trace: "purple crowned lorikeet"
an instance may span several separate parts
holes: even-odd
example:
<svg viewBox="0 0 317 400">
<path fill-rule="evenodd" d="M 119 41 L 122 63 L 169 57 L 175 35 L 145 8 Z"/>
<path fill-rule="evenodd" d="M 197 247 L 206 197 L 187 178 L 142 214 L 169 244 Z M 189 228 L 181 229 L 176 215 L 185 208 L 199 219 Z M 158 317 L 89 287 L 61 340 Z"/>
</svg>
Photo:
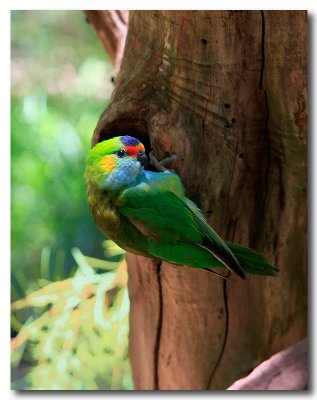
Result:
<svg viewBox="0 0 317 400">
<path fill-rule="evenodd" d="M 246 273 L 265 275 L 274 275 L 277 269 L 269 264 L 261 255 L 250 249 L 221 239 L 219 235 L 208 225 L 201 210 L 190 200 L 185 195 L 184 188 L 178 175 L 167 170 L 163 172 L 154 172 L 145 170 L 143 164 L 147 159 L 144 146 L 139 140 L 130 136 L 120 136 L 98 143 L 87 154 L 85 176 L 87 184 L 88 200 L 89 206 L 96 223 L 103 233 L 124 249 L 133 253 L 191 267 L 205 269 L 224 267 L 244 278 Z"/>
</svg>

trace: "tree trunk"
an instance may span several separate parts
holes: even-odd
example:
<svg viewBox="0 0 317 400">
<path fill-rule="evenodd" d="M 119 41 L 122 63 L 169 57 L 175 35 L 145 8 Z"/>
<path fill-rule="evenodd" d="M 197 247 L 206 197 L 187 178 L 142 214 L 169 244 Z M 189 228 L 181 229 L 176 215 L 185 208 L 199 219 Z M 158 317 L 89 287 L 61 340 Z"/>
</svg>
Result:
<svg viewBox="0 0 317 400">
<path fill-rule="evenodd" d="M 210 225 L 225 239 L 253 248 L 261 253 L 280 270 L 277 277 L 248 276 L 246 282 L 232 275 L 227 282 L 201 271 L 128 254 L 129 288 L 131 305 L 130 324 L 130 351 L 135 388 L 147 390 L 224 389 L 273 354 L 295 343 L 306 335 L 306 204 L 307 56 L 306 52 L 307 28 L 306 11 L 135 11 L 130 12 L 128 34 L 123 58 L 110 105 L 100 119 L 93 138 L 93 144 L 121 133 L 136 136 L 161 159 L 172 153 L 178 156 L 172 166 L 182 178 L 189 197 L 201 207 Z"/>
</svg>

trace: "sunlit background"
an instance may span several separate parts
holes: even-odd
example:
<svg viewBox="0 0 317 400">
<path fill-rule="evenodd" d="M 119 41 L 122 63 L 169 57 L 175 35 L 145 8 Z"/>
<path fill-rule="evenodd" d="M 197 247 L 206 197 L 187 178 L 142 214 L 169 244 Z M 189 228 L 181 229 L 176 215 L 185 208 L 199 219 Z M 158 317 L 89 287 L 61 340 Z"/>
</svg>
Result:
<svg viewBox="0 0 317 400">
<path fill-rule="evenodd" d="M 113 69 L 94 31 L 81 11 L 14 11 L 11 15 L 11 209 L 12 309 L 12 389 L 71 390 L 132 389 L 131 373 L 128 358 L 128 316 L 129 304 L 126 285 L 126 269 L 122 251 L 103 237 L 96 227 L 88 210 L 83 176 L 85 156 L 90 146 L 91 136 L 100 115 L 106 106 L 113 88 L 111 81 Z"/>
</svg>

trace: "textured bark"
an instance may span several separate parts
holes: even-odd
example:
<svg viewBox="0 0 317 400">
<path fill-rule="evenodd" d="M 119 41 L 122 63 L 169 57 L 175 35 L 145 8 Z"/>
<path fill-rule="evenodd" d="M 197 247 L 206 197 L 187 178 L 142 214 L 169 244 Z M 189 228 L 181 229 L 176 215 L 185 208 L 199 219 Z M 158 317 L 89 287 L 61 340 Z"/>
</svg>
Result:
<svg viewBox="0 0 317 400">
<path fill-rule="evenodd" d="M 182 178 L 189 197 L 200 205 L 210 225 L 225 239 L 249 246 L 263 254 L 281 270 L 276 278 L 251 276 L 244 282 L 232 275 L 227 283 L 202 271 L 149 260 L 133 255 L 128 256 L 131 321 L 130 352 L 136 389 L 224 389 L 275 353 L 297 342 L 306 335 L 306 179 L 307 83 L 306 12 L 298 11 L 131 11 L 124 55 L 110 105 L 100 119 L 93 138 L 93 144 L 118 134 L 129 134 L 137 137 L 161 159 L 174 152 L 178 157 L 172 166 Z"/>
<path fill-rule="evenodd" d="M 239 380 L 227 389 L 229 390 L 307 390 L 308 374 L 307 369 L 308 365 L 307 348 L 307 337 L 298 343 L 276 354 L 255 368 L 250 375 Z"/>
</svg>

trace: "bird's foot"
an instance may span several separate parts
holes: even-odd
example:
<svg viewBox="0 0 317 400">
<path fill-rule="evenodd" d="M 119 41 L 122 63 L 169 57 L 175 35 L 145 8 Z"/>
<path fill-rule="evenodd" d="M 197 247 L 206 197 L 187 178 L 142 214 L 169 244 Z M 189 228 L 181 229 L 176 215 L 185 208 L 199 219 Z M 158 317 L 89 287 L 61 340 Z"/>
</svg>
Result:
<svg viewBox="0 0 317 400">
<path fill-rule="evenodd" d="M 164 165 L 165 165 L 177 159 L 177 155 L 173 154 L 169 157 L 166 158 L 161 161 L 158 161 L 154 154 L 152 150 L 149 154 L 150 162 L 151 165 L 155 167 L 158 171 L 163 172 L 171 172 L 173 173 L 175 171 L 167 169 Z"/>
</svg>

